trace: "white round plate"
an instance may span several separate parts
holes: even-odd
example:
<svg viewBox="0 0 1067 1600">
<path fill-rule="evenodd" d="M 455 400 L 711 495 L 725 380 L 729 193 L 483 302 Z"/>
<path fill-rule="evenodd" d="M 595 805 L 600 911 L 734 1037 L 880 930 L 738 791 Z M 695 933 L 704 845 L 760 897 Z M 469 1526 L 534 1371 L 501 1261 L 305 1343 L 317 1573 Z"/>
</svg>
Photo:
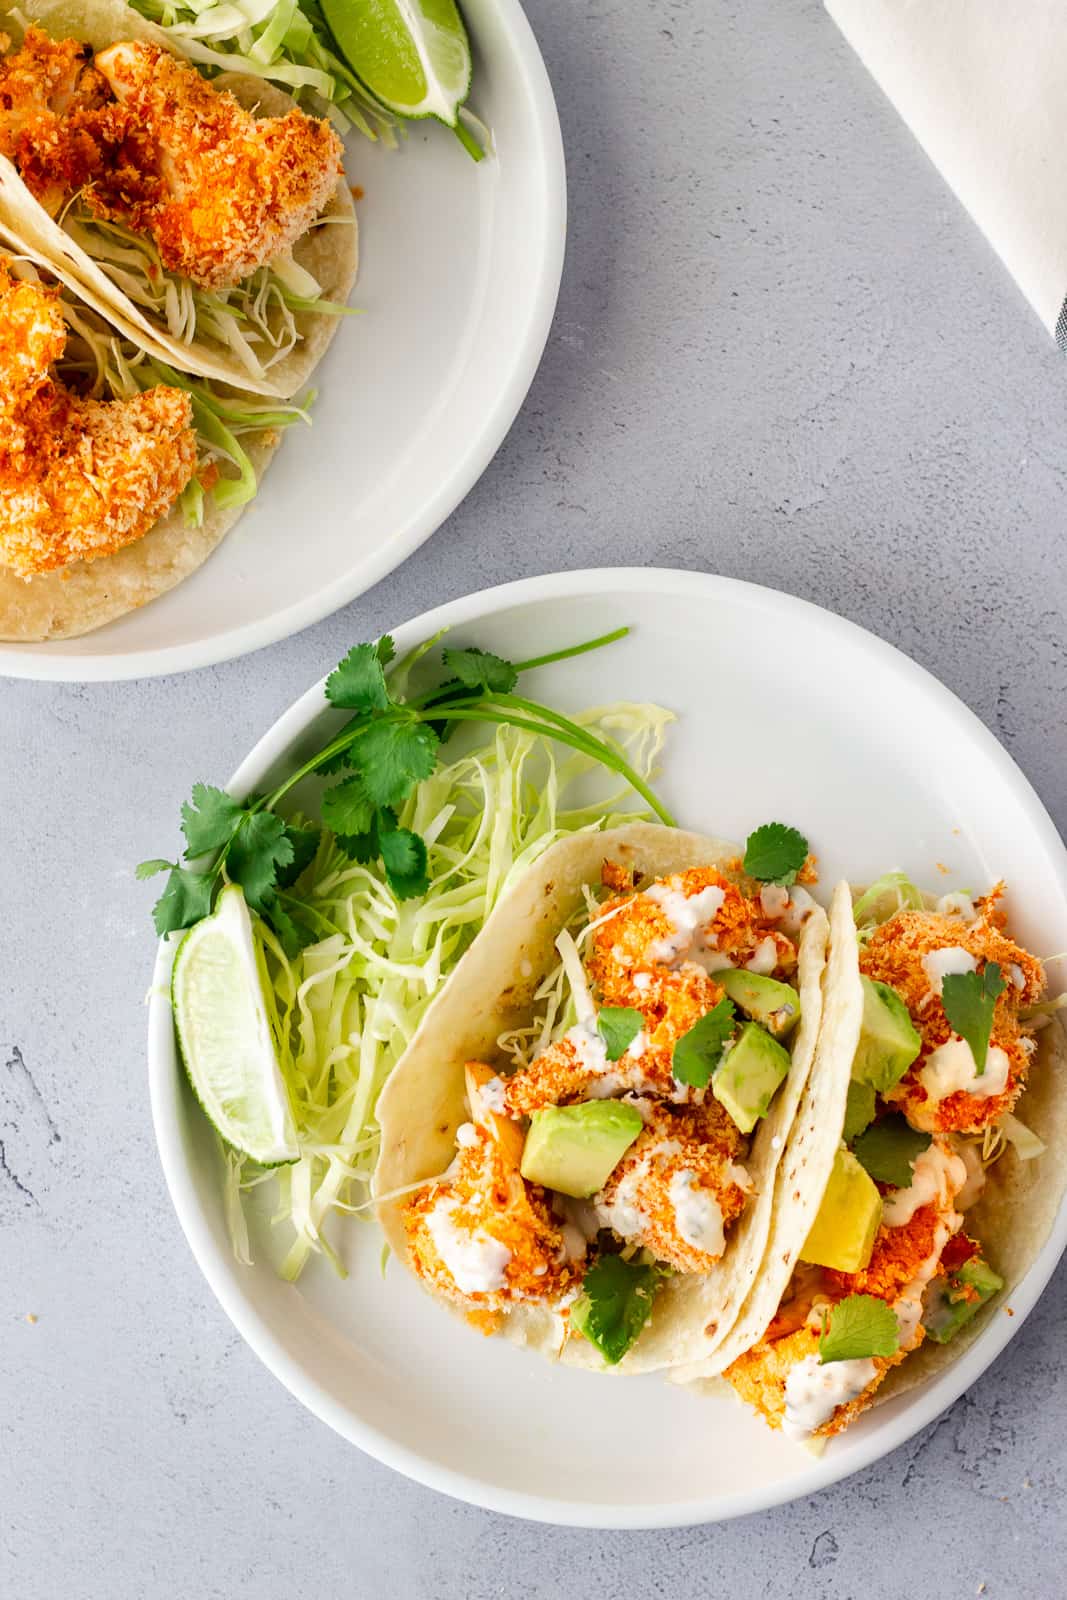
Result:
<svg viewBox="0 0 1067 1600">
<path fill-rule="evenodd" d="M 364 314 L 345 319 L 314 378 L 313 427 L 289 432 L 255 501 L 204 567 L 158 601 L 80 639 L 31 645 L 0 644 L 0 674 L 41 679 L 92 680 L 140 677 L 208 665 L 270 644 L 327 616 L 384 577 L 437 529 L 476 482 L 501 444 L 531 384 L 545 345 L 558 294 L 564 251 L 566 202 L 564 159 L 558 118 L 544 63 L 518 0 L 463 0 L 475 61 L 471 106 L 493 131 L 494 154 L 476 166 L 448 131 L 432 121 L 412 124 L 398 151 L 388 151 L 353 133 L 347 144 L 348 181 L 366 191 L 359 204 L 361 272 L 351 298 Z"/>
<path fill-rule="evenodd" d="M 978 887 L 1006 877 L 1013 924 L 1038 953 L 1067 947 L 1067 854 L 1041 804 L 1011 759 L 969 710 L 924 671 L 872 635 L 811 605 L 758 587 L 687 572 L 630 569 L 553 575 L 490 590 L 436 610 L 396 630 L 401 652 L 447 625 L 456 643 L 474 643 L 521 660 L 629 623 L 635 631 L 621 644 L 532 675 L 523 689 L 567 710 L 622 698 L 655 700 L 679 713 L 668 740 L 660 791 L 683 825 L 737 838 L 773 816 L 801 827 L 817 850 L 824 889 L 845 873 L 861 882 L 899 865 L 920 883 Z M 816 1461 L 731 1400 L 700 1399 L 655 1377 L 627 1379 L 566 1370 L 472 1331 L 431 1300 L 395 1265 L 380 1278 L 378 1228 L 353 1222 L 337 1231 L 352 1275 L 344 1282 L 316 1261 L 293 1288 L 275 1277 L 261 1242 L 254 1268 L 233 1260 L 222 1215 L 218 1150 L 176 1060 L 166 987 L 170 950 L 160 950 L 148 1040 L 156 1137 L 174 1204 L 196 1258 L 227 1314 L 268 1367 L 311 1410 L 363 1450 L 427 1485 L 495 1510 L 558 1523 L 628 1527 L 684 1524 L 735 1516 L 808 1494 L 884 1455 L 932 1419 L 976 1378 L 1019 1329 L 1067 1242 L 1067 1208 L 1030 1273 L 968 1351 L 936 1380 L 867 1414 Z M 300 699 L 244 761 L 230 787 L 240 793 L 290 771 L 295 748 L 310 754 L 309 729 L 324 715 L 321 683 Z"/>
</svg>

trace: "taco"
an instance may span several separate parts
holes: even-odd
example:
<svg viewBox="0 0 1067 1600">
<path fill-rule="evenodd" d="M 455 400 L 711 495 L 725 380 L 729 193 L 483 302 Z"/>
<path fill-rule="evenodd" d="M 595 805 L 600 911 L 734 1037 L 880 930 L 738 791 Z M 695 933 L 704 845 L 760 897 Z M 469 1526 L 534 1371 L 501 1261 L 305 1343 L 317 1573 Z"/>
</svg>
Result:
<svg viewBox="0 0 1067 1600">
<path fill-rule="evenodd" d="M 770 1424 L 796 1439 L 820 1445 L 871 1405 L 908 1389 L 956 1359 L 1027 1271 L 1049 1233 L 1067 1182 L 1067 1108 L 1055 1080 L 1067 1060 L 1058 1000 L 1046 1001 L 1044 966 L 1007 932 L 1000 884 L 984 897 L 924 896 L 897 872 L 855 898 L 843 884 L 833 906 L 822 1049 L 780 1173 L 766 1264 L 731 1332 L 706 1362 L 671 1373 L 676 1382 L 722 1378 Z M 806 1170 L 793 1159 L 797 1138 L 808 1119 L 821 1125 L 820 1144 Z"/>
<path fill-rule="evenodd" d="M 0 639 L 26 641 L 82 634 L 160 595 L 200 565 L 250 500 L 285 427 L 304 416 L 298 407 L 272 404 L 221 386 L 191 380 L 147 355 L 32 261 L 0 254 Z"/>
<path fill-rule="evenodd" d="M 805 889 L 761 885 L 743 875 L 737 846 L 682 831 L 638 823 L 564 839 L 549 849 L 502 899 L 423 1021 L 377 1103 L 382 1142 L 374 1189 L 389 1244 L 427 1290 L 478 1326 L 577 1366 L 638 1372 L 708 1356 L 729 1330 L 761 1266 L 771 1227 L 774 1180 L 815 1057 L 821 1014 L 827 918 Z"/>
<path fill-rule="evenodd" d="M 175 52 L 174 41 L 119 0 L 26 0 L 0 7 L 5 52 L 0 58 L 0 241 L 48 262 L 55 276 L 146 354 L 181 370 L 267 396 L 290 397 L 304 385 L 335 331 L 357 272 L 355 210 L 341 170 L 342 143 L 327 121 L 301 111 L 280 89 L 235 73 L 209 80 Z"/>
</svg>

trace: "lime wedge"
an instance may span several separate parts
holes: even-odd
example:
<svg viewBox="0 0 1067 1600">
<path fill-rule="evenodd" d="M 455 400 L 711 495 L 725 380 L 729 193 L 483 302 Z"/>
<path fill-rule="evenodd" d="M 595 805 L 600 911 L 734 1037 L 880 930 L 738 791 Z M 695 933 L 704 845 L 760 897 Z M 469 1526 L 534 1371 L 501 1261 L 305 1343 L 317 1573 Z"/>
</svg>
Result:
<svg viewBox="0 0 1067 1600">
<path fill-rule="evenodd" d="M 340 51 L 367 89 L 388 109 L 406 118 L 435 117 L 455 129 L 459 110 L 469 91 L 472 71 L 470 49 L 464 25 L 454 0 L 322 0 L 322 8 Z"/>
<path fill-rule="evenodd" d="M 280 1070 L 264 999 L 263 981 L 251 918 L 241 889 L 234 884 L 221 892 L 215 912 L 191 928 L 178 948 L 172 975 L 172 1002 L 179 1047 L 189 1078 L 206 1114 L 227 1143 L 264 1166 L 296 1161 L 299 1154 L 287 1090 Z"/>
</svg>

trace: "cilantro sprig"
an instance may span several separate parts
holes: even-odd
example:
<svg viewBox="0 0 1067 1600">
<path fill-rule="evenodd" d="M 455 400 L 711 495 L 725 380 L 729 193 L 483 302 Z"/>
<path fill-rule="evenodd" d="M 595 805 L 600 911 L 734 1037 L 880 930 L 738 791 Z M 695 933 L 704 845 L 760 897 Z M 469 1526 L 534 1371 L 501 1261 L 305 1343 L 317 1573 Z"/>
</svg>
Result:
<svg viewBox="0 0 1067 1600">
<path fill-rule="evenodd" d="M 608 1365 L 617 1365 L 637 1338 L 649 1317 L 665 1270 L 657 1264 L 645 1259 L 626 1260 L 617 1255 L 605 1255 L 585 1274 L 581 1293 L 571 1308 L 571 1326 L 584 1336 L 600 1353 Z"/>
<path fill-rule="evenodd" d="M 604 1006 L 600 1008 L 597 1018 L 597 1029 L 605 1045 L 605 1053 L 608 1061 L 615 1062 L 625 1054 L 643 1027 L 645 1020 L 641 1012 L 633 1008 Z"/>
<path fill-rule="evenodd" d="M 808 856 L 808 841 L 798 830 L 780 822 L 770 822 L 754 830 L 747 839 L 743 864 L 745 872 L 758 880 L 789 886 L 794 883 Z"/>
<path fill-rule="evenodd" d="M 942 986 L 942 1005 L 950 1025 L 969 1045 L 974 1059 L 976 1076 L 984 1075 L 997 998 L 1006 988 L 998 962 L 988 962 L 982 972 L 970 972 L 945 975 Z"/>
<path fill-rule="evenodd" d="M 896 1315 L 885 1301 L 866 1294 L 852 1294 L 835 1304 L 825 1322 L 818 1346 L 820 1362 L 824 1364 L 837 1361 L 893 1355 L 899 1347 L 900 1329 Z"/>
<path fill-rule="evenodd" d="M 736 1012 L 732 1001 L 724 997 L 691 1028 L 675 1042 L 672 1054 L 672 1074 L 679 1083 L 698 1088 L 706 1087 L 722 1058 L 725 1047 L 733 1032 Z"/>
<path fill-rule="evenodd" d="M 154 858 L 137 866 L 138 879 L 168 873 L 166 885 L 152 912 L 160 936 L 194 925 L 208 914 L 224 882 L 239 883 L 250 906 L 271 924 L 291 955 L 315 937 L 298 916 L 299 903 L 286 893 L 310 863 L 319 845 L 320 829 L 293 825 L 277 812 L 281 801 L 299 782 L 312 775 L 338 777 L 321 795 L 321 819 L 348 857 L 366 864 L 378 863 L 397 899 L 422 896 L 428 888 L 426 841 L 400 821 L 406 803 L 437 766 L 440 745 L 454 727 L 473 721 L 518 727 L 568 746 L 623 777 L 663 823 L 674 827 L 674 819 L 617 747 L 555 710 L 513 693 L 523 672 L 586 654 L 627 636 L 626 626 L 591 640 L 515 664 L 475 647 L 442 650 L 443 674 L 435 685 L 409 696 L 407 688 L 412 670 L 438 641 L 429 639 L 398 662 L 392 638 L 354 645 L 325 682 L 326 702 L 353 715 L 336 735 L 269 793 L 238 800 L 219 788 L 198 782 L 180 813 L 186 845 L 182 861 Z"/>
<path fill-rule="evenodd" d="M 873 1179 L 900 1189 L 910 1188 L 914 1177 L 914 1162 L 931 1145 L 931 1135 L 911 1128 L 902 1115 L 891 1114 L 874 1123 L 856 1137 L 852 1145 L 852 1152 Z"/>
</svg>

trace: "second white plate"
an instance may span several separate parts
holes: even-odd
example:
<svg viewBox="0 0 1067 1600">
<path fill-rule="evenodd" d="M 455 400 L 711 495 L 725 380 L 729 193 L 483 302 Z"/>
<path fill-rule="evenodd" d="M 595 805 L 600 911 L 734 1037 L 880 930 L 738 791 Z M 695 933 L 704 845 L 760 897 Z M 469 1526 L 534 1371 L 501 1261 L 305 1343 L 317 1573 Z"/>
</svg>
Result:
<svg viewBox="0 0 1067 1600">
<path fill-rule="evenodd" d="M 291 429 L 249 511 L 203 568 L 158 601 L 84 638 L 32 645 L 0 644 L 0 675 L 83 680 L 139 677 L 207 665 L 275 642 L 331 613 L 387 574 L 435 531 L 477 480 L 502 442 L 532 382 L 551 324 L 562 272 L 566 206 L 562 141 L 551 87 L 534 37 L 517 0 L 464 0 L 476 63 L 471 105 L 493 130 L 494 155 L 476 166 L 446 129 L 434 123 L 411 123 L 399 150 L 390 152 L 354 135 L 348 140 L 348 180 L 365 191 L 359 206 L 361 266 L 351 302 L 365 314 L 345 320 L 316 376 L 312 429 Z"/>
</svg>

